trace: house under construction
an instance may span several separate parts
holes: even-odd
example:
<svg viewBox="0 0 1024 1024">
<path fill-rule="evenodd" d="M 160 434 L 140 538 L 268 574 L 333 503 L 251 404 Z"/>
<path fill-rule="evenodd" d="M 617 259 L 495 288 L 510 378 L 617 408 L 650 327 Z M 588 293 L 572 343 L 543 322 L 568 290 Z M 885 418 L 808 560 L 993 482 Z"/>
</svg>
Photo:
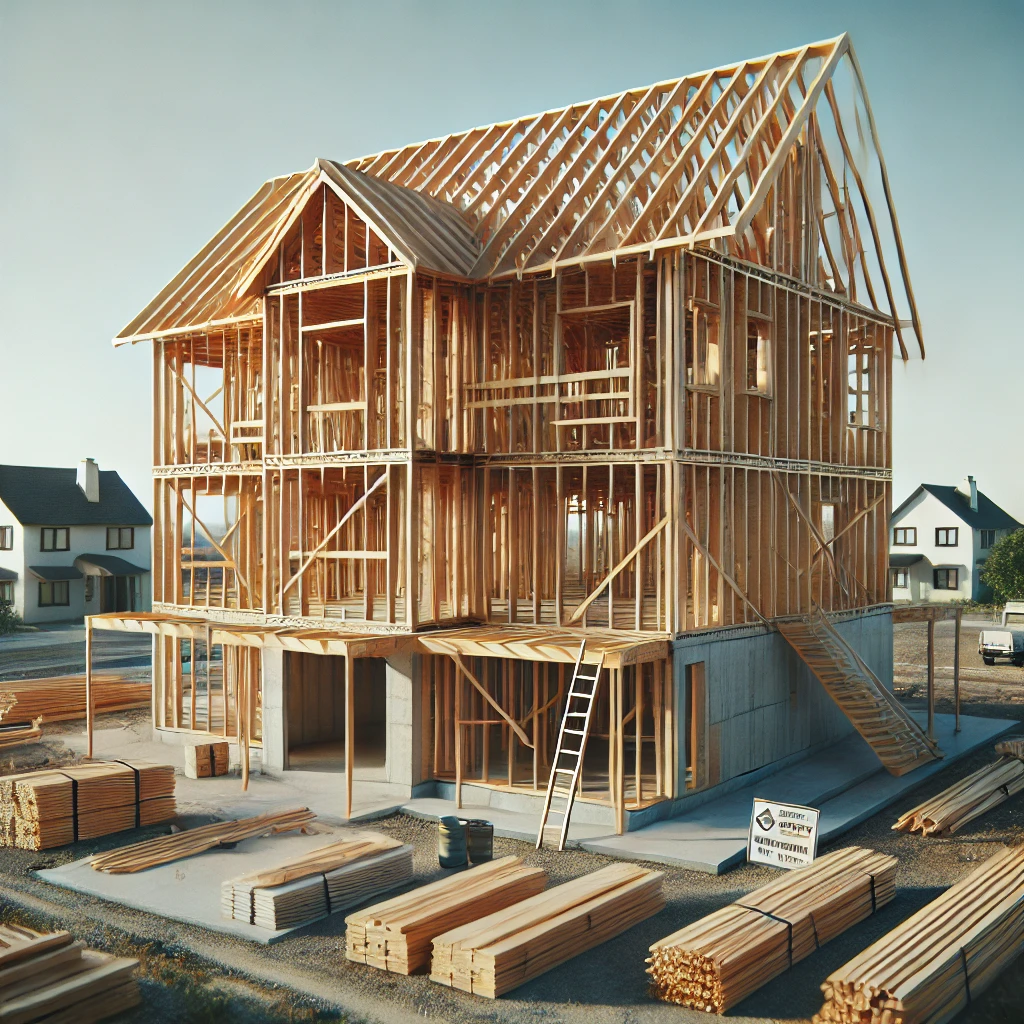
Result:
<svg viewBox="0 0 1024 1024">
<path fill-rule="evenodd" d="M 382 779 L 414 792 L 445 782 L 500 787 L 539 801 L 571 724 L 570 688 L 579 651 L 597 681 L 578 744 L 575 791 L 622 829 L 670 812 L 695 793 L 819 748 L 856 728 L 898 774 L 938 753 L 891 698 L 892 624 L 888 575 L 893 359 L 921 345 L 921 334 L 874 121 L 850 40 L 844 37 L 339 163 L 319 158 L 308 170 L 269 180 L 114 341 L 153 348 L 154 488 L 153 614 L 93 617 L 92 627 L 144 630 L 154 635 L 154 727 L 169 734 L 237 738 L 245 770 L 255 747 L 264 771 L 343 770 L 350 810 L 353 779 Z"/>
</svg>

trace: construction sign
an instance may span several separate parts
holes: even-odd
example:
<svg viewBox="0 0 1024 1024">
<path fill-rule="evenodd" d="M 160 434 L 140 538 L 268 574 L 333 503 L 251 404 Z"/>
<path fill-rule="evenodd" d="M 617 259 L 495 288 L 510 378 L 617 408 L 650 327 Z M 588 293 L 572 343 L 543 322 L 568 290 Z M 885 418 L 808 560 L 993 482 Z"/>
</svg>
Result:
<svg viewBox="0 0 1024 1024">
<path fill-rule="evenodd" d="M 806 866 L 814 860 L 817 850 L 819 811 L 812 808 L 755 798 L 748 835 L 747 860 L 752 863 L 787 869 Z"/>
</svg>

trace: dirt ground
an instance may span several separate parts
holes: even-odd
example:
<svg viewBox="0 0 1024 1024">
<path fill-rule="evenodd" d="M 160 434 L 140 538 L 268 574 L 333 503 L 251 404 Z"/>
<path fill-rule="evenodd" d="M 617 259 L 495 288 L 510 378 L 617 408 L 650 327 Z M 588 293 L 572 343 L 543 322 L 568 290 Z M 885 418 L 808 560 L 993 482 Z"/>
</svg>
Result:
<svg viewBox="0 0 1024 1024">
<path fill-rule="evenodd" d="M 769 869 L 744 866 L 719 877 L 654 865 L 665 872 L 666 910 L 624 934 L 580 956 L 494 1002 L 444 988 L 423 977 L 394 976 L 345 961 L 343 914 L 316 924 L 278 944 L 266 947 L 64 891 L 36 879 L 30 872 L 163 832 L 159 826 L 44 853 L 0 850 L 0 916 L 38 927 L 65 927 L 94 947 L 140 958 L 144 1006 L 117 1019 L 123 1024 L 308 1021 L 397 1022 L 431 1019 L 456 1023 L 540 1021 L 564 1024 L 694 1024 L 707 1016 L 651 1000 L 647 992 L 644 958 L 650 943 L 722 906 L 773 877 Z M 898 814 L 994 759 L 993 751 L 987 748 L 943 771 L 838 841 L 838 846 L 861 845 L 899 857 L 898 897 L 874 916 L 846 932 L 729 1012 L 731 1021 L 807 1021 L 821 1006 L 819 985 L 826 976 L 952 884 L 1002 844 L 1024 844 L 1024 795 L 1012 799 L 948 839 L 927 839 L 890 831 Z M 1024 669 L 984 668 L 976 654 L 976 630 L 966 626 L 962 650 L 962 713 L 1024 720 Z M 973 1024 L 1020 1024 L 1024 958 L 1012 965 L 958 1020 Z M 578 851 L 550 853 L 516 841 L 497 839 L 495 855 L 516 854 L 547 869 L 553 885 L 610 863 L 607 858 Z M 436 862 L 436 828 L 430 823 L 396 815 L 373 826 L 414 845 L 417 884 L 443 875 Z M 900 627 L 896 639 L 897 677 L 909 707 L 923 707 L 923 627 Z M 952 687 L 941 667 L 951 664 L 952 632 L 939 625 L 938 710 L 952 710 Z M 36 755 L 60 758 L 59 734 L 36 748 Z M 183 820 L 189 826 L 208 819 Z"/>
</svg>

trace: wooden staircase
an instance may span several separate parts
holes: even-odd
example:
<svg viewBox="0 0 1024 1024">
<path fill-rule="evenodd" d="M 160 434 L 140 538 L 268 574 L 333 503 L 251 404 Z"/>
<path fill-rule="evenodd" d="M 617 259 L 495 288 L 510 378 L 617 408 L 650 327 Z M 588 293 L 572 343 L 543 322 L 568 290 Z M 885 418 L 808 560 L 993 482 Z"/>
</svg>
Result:
<svg viewBox="0 0 1024 1024">
<path fill-rule="evenodd" d="M 570 816 L 579 783 L 583 760 L 604 659 L 601 653 L 596 663 L 584 663 L 586 640 L 581 645 L 574 669 L 555 749 L 536 845 L 537 849 L 543 848 L 545 835 L 552 839 L 557 835 L 557 850 L 564 850 Z M 559 823 L 548 825 L 551 815 L 561 818 Z M 561 801 L 561 808 L 554 805 Z"/>
<path fill-rule="evenodd" d="M 890 773 L 898 777 L 923 764 L 943 757 L 942 752 L 842 637 L 824 613 L 817 608 L 814 613 L 798 619 L 777 620 L 773 623 L 819 680 L 859 733 L 872 748 Z"/>
</svg>

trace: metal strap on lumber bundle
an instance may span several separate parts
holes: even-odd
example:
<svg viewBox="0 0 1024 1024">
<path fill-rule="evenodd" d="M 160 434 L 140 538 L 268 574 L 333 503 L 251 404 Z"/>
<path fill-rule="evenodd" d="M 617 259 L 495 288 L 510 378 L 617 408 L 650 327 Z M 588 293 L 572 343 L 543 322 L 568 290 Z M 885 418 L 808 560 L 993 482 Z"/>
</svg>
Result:
<svg viewBox="0 0 1024 1024">
<path fill-rule="evenodd" d="M 733 903 L 652 945 L 648 962 L 652 994 L 662 1000 L 710 1012 L 723 1013 L 837 935 L 866 918 L 895 896 L 896 858 L 852 846 L 827 855 L 808 866 L 790 872 Z"/>
<path fill-rule="evenodd" d="M 521 858 L 509 856 L 455 874 L 357 912 L 346 918 L 346 955 L 348 959 L 397 973 L 408 974 L 429 968 L 432 940 L 438 935 L 511 906 L 540 892 L 546 883 L 546 874 L 543 869 L 524 865 Z"/>
<path fill-rule="evenodd" d="M 0 845 L 36 850 L 46 849 L 170 819 L 176 815 L 174 766 L 135 761 L 110 761 L 89 763 L 26 773 L 0 778 Z"/>
<path fill-rule="evenodd" d="M 11 703 L 6 711 L 0 703 L 0 722 L 23 723 L 42 717 L 43 724 L 84 718 L 86 713 L 86 680 L 84 675 L 0 682 L 0 701 Z M 105 674 L 92 677 L 93 704 L 95 713 L 103 713 L 151 707 L 152 683 L 126 681 L 122 675 Z"/>
<path fill-rule="evenodd" d="M 413 849 L 395 839 L 374 833 L 356 833 L 342 840 L 295 857 L 273 869 L 256 872 L 222 884 L 222 910 L 225 916 L 271 930 L 293 927 L 345 910 L 411 880 L 413 876 Z"/>
<path fill-rule="evenodd" d="M 796 619 L 778 619 L 773 623 L 815 675 L 858 732 L 873 749 L 886 769 L 895 776 L 900 776 L 923 764 L 942 757 L 942 752 L 886 688 L 819 608 L 812 614 Z"/>
<path fill-rule="evenodd" d="M 935 1024 L 948 1021 L 975 999 L 1024 948 L 1024 846 L 998 852 L 956 884 L 829 976 L 822 986 L 824 1005 L 812 1020 L 817 1024 Z"/>
<path fill-rule="evenodd" d="M 316 815 L 306 807 L 294 810 L 261 815 L 232 821 L 218 822 L 146 841 L 92 856 L 90 863 L 95 870 L 118 874 L 131 873 L 199 854 L 220 845 L 239 842 L 246 839 L 300 829 L 305 833 Z"/>
<path fill-rule="evenodd" d="M 536 845 L 537 850 L 543 848 L 545 836 L 556 841 L 558 851 L 564 851 L 570 817 L 581 776 L 583 761 L 604 660 L 603 653 L 599 654 L 596 663 L 584 663 L 586 644 L 585 639 L 581 644 L 574 668 L 552 762 Z M 559 819 L 552 825 L 547 824 L 551 815 Z"/>
<path fill-rule="evenodd" d="M 952 834 L 969 822 L 982 815 L 1024 789 L 1024 763 L 1017 756 L 1004 756 L 992 764 L 987 765 L 903 814 L 891 829 L 907 832 L 920 831 L 923 836 Z"/>
<path fill-rule="evenodd" d="M 46 934 L 15 926 L 0 926 L 0 1019 L 6 1024 L 27 1024 L 38 1021 L 72 1024 L 89 1024 L 111 1017 L 139 1004 L 140 994 L 133 973 L 139 962 L 133 959 L 119 958 L 88 949 L 65 931 Z"/>
<path fill-rule="evenodd" d="M 663 909 L 662 873 L 627 864 L 615 864 L 546 891 L 500 911 L 435 937 L 431 965 L 431 980 L 493 999 L 623 932 Z"/>
</svg>

